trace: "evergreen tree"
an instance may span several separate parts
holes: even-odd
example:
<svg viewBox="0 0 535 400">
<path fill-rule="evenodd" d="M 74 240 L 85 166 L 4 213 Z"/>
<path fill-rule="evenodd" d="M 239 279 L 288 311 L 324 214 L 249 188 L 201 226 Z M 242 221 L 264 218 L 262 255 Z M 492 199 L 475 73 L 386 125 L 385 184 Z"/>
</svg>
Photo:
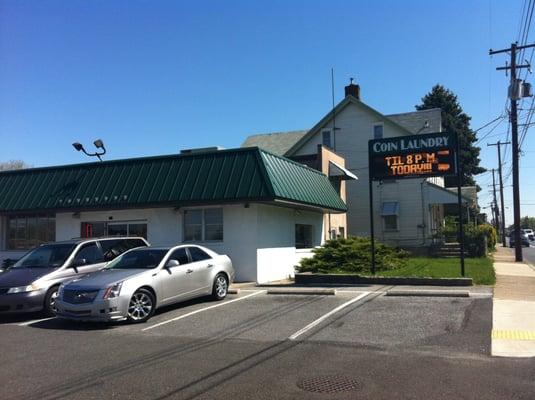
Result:
<svg viewBox="0 0 535 400">
<path fill-rule="evenodd" d="M 462 186 L 472 186 L 476 185 L 474 178 L 475 175 L 485 172 L 485 169 L 479 166 L 480 161 L 479 157 L 480 153 L 480 148 L 476 146 L 477 139 L 475 134 L 469 126 L 471 117 L 464 113 L 458 101 L 457 97 L 453 92 L 438 84 L 433 87 L 431 91 L 422 98 L 422 103 L 416 106 L 416 110 L 422 110 L 434 108 L 441 108 L 442 124 L 443 131 L 454 135 L 458 135 L 460 147 L 460 163 L 462 167 L 462 173 L 461 182 Z M 457 186 L 457 177 L 445 177 L 445 187 L 452 187 Z"/>
</svg>

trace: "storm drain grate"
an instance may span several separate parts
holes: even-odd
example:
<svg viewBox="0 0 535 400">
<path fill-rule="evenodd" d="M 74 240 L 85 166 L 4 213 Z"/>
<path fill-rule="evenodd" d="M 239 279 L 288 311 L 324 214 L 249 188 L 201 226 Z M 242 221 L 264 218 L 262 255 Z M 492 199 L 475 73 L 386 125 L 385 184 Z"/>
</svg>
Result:
<svg viewBox="0 0 535 400">
<path fill-rule="evenodd" d="M 309 378 L 304 378 L 297 382 L 297 386 L 301 389 L 305 391 L 319 393 L 334 393 L 358 390 L 362 387 L 357 380 L 345 376 L 336 375 L 332 376 L 321 376 Z"/>
</svg>

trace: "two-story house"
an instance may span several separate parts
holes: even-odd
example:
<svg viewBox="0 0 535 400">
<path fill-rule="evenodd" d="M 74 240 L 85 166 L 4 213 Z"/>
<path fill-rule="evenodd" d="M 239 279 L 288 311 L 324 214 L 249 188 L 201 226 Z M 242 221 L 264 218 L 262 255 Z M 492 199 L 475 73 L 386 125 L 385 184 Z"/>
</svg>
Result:
<svg viewBox="0 0 535 400">
<path fill-rule="evenodd" d="M 442 131 L 440 108 L 390 115 L 385 115 L 361 101 L 359 85 L 352 83 L 345 87 L 345 98 L 310 130 L 265 134 L 249 136 L 241 146 L 258 146 L 298 161 L 306 160 L 309 156 L 317 153 L 318 144 L 327 147 L 345 159 L 345 165 L 348 170 L 357 176 L 359 180 L 350 180 L 346 182 L 346 192 L 348 209 L 347 218 L 347 231 L 333 232 L 333 235 L 370 235 L 370 216 L 368 174 L 368 141 L 372 139 L 438 132 Z M 377 239 L 393 245 L 409 248 L 429 246 L 433 243 L 433 237 L 439 227 L 444 225 L 444 204 L 457 204 L 456 192 L 444 188 L 443 178 L 427 178 L 377 182 L 373 182 L 374 198 L 374 226 Z M 464 202 L 469 203 L 469 199 L 463 197 Z"/>
</svg>

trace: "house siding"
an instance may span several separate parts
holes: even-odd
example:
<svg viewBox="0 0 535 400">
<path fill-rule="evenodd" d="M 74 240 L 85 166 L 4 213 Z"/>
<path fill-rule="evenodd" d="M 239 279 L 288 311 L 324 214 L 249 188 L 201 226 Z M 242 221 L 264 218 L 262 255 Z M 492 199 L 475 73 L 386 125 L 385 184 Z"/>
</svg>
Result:
<svg viewBox="0 0 535 400">
<path fill-rule="evenodd" d="M 364 106 L 354 103 L 350 103 L 336 115 L 336 127 L 335 152 L 345 158 L 346 168 L 357 175 L 359 179 L 346 182 L 348 212 L 347 217 L 348 234 L 352 235 L 365 236 L 370 234 L 368 150 L 368 141 L 373 138 L 373 125 L 383 123 L 383 137 L 395 137 L 409 134 L 397 125 L 381 118 Z M 429 244 L 431 233 L 430 214 L 431 210 L 425 199 L 425 190 L 421 185 L 427 179 L 410 179 L 391 183 L 373 182 L 374 198 L 374 229 L 377 238 L 390 244 L 402 246 L 418 246 L 424 244 Z M 383 221 L 381 215 L 381 204 L 385 201 L 399 201 L 398 231 L 389 231 L 383 230 Z M 292 154 L 297 156 L 311 153 L 322 141 L 322 132 L 327 129 L 332 129 L 332 119 L 329 119 L 313 136 Z M 443 178 L 428 178 L 428 179 L 443 187 Z"/>
</svg>

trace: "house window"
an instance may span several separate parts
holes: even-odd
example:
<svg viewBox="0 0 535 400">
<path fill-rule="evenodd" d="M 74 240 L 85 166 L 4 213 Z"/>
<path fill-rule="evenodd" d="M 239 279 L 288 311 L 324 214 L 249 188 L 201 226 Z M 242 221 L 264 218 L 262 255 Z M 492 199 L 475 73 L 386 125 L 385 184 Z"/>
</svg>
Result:
<svg viewBox="0 0 535 400">
<path fill-rule="evenodd" d="M 313 226 L 304 224 L 295 224 L 295 246 L 297 249 L 308 248 L 313 248 Z"/>
<path fill-rule="evenodd" d="M 55 240 L 55 216 L 46 214 L 30 214 L 32 215 L 9 216 L 7 219 L 7 250 L 27 250 L 47 242 Z"/>
<path fill-rule="evenodd" d="M 101 222 L 95 221 L 97 222 L 81 222 L 81 237 L 86 238 L 116 236 L 133 236 L 147 238 L 147 222 L 112 222 L 114 223 Z"/>
<path fill-rule="evenodd" d="M 383 220 L 384 230 L 387 231 L 394 231 L 398 230 L 398 225 L 399 203 L 397 202 L 383 202 L 382 205 L 381 215 Z"/>
<path fill-rule="evenodd" d="M 322 141 L 323 145 L 330 148 L 332 147 L 331 142 L 331 132 L 328 130 L 326 130 L 322 132 Z"/>
<path fill-rule="evenodd" d="M 345 238 L 345 228 L 343 227 L 339 227 L 339 233 L 338 237 L 341 238 Z"/>
<path fill-rule="evenodd" d="M 184 241 L 223 241 L 223 208 L 210 208 L 208 209 L 184 210 Z"/>
<path fill-rule="evenodd" d="M 374 140 L 375 139 L 382 139 L 383 137 L 383 124 L 375 124 L 373 127 Z"/>
</svg>

